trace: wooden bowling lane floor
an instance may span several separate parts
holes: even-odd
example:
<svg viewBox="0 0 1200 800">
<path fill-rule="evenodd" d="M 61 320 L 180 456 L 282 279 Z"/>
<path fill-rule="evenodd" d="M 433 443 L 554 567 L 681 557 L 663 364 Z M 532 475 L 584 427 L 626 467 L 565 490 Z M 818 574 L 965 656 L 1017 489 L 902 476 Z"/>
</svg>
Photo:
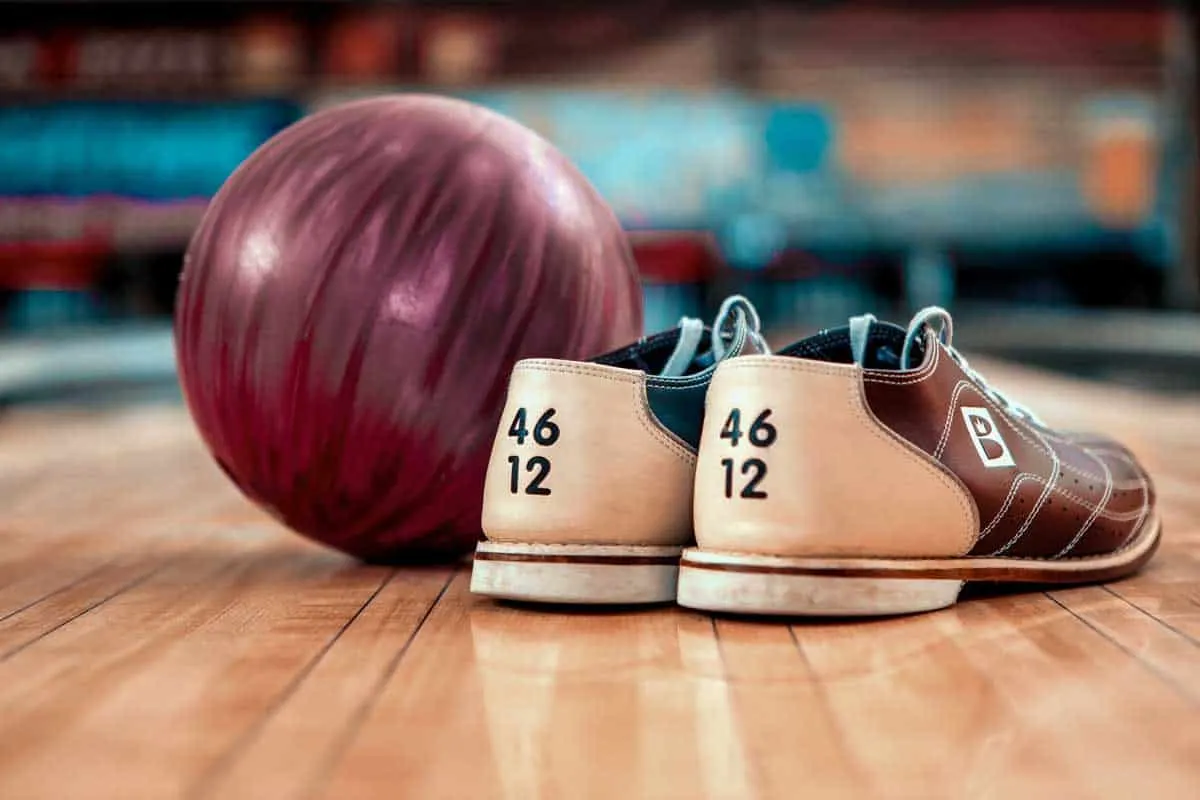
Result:
<svg viewBox="0 0 1200 800">
<path fill-rule="evenodd" d="M 1145 572 L 1114 585 L 979 597 L 937 613 L 884 621 L 794 623 L 717 618 L 672 608 L 602 613 L 550 611 L 493 604 L 468 594 L 469 565 L 396 570 L 362 566 L 283 531 L 241 499 L 205 457 L 183 409 L 164 405 L 93 411 L 12 410 L 0 423 L 0 798 L 665 798 L 818 797 L 881 798 L 1196 798 L 1200 789 L 1200 413 L 1196 398 L 1165 398 L 989 366 L 984 372 L 1053 422 L 1112 430 L 1139 452 L 1157 475 L 1164 516 L 1165 544 Z"/>
</svg>

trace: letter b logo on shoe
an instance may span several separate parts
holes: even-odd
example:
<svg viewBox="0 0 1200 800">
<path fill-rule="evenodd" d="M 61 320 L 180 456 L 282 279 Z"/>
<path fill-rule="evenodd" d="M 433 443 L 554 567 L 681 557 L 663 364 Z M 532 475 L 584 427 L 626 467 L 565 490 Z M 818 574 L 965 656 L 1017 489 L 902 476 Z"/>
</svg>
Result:
<svg viewBox="0 0 1200 800">
<path fill-rule="evenodd" d="M 969 434 L 983 465 L 987 468 L 1014 467 L 1015 463 L 1008 447 L 1001 435 L 988 409 L 981 407 L 962 407 L 961 412 Z"/>
</svg>

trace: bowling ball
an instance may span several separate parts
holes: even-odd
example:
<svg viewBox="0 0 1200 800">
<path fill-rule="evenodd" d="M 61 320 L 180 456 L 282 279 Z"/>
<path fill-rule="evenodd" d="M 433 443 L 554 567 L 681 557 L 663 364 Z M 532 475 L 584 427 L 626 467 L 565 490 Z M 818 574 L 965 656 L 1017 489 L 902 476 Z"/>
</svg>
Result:
<svg viewBox="0 0 1200 800">
<path fill-rule="evenodd" d="M 243 162 L 215 195 L 187 249 L 175 308 L 176 362 L 188 408 L 213 458 L 242 492 L 300 534 L 369 561 L 425 560 L 459 555 L 479 536 L 484 474 L 512 366 L 524 357 L 587 358 L 642 335 L 642 296 L 631 249 L 613 213 L 575 167 L 542 137 L 508 118 L 466 101 L 429 95 L 396 95 L 344 103 L 313 113 L 273 136 Z"/>
</svg>

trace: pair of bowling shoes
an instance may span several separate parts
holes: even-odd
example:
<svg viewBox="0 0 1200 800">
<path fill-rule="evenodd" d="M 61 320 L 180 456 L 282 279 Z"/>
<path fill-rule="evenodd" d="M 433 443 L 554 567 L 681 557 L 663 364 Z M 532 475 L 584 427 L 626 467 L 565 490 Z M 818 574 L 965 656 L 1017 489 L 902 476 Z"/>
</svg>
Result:
<svg viewBox="0 0 1200 800">
<path fill-rule="evenodd" d="M 1052 430 L 1031 411 L 990 386 L 952 346 L 952 319 L 944 309 L 928 307 L 903 328 L 865 315 L 771 353 L 759 332 L 758 314 L 744 297 L 728 298 L 711 328 L 696 319 L 590 361 L 528 360 L 516 365 L 486 477 L 482 540 L 475 555 L 471 590 L 484 596 L 571 605 L 676 602 L 695 609 L 766 615 L 884 615 L 914 613 L 953 605 L 968 582 L 1083 583 L 1115 579 L 1138 570 L 1153 555 L 1161 535 L 1153 485 L 1129 450 L 1107 438 Z"/>
</svg>

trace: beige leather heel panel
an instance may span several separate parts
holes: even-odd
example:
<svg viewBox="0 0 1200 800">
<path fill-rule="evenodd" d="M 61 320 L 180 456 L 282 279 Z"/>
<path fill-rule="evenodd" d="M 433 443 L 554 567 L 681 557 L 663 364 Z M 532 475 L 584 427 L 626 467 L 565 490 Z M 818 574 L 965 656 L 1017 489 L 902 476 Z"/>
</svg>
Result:
<svg viewBox="0 0 1200 800">
<path fill-rule="evenodd" d="M 963 555 L 971 549 L 978 531 L 977 511 L 967 489 L 938 463 L 885 428 L 872 415 L 864 402 L 860 370 L 855 366 L 814 362 L 778 356 L 751 356 L 721 364 L 710 389 L 695 483 L 696 536 L 702 549 L 790 556 L 938 557 Z M 766 448 L 753 445 L 749 431 L 756 417 L 770 409 L 765 421 L 775 428 L 776 439 Z M 739 409 L 741 435 L 736 445 L 720 435 L 733 409 Z M 766 470 L 751 491 L 767 497 L 743 497 L 748 483 L 761 469 L 745 464 L 758 458 Z M 757 440 L 768 438 L 764 428 Z M 726 498 L 727 481 L 733 497 Z"/>
<path fill-rule="evenodd" d="M 692 541 L 692 483 L 695 459 L 688 449 L 655 421 L 649 412 L 643 373 L 606 366 L 544 360 L 520 362 L 511 379 L 506 404 L 495 439 L 485 485 L 483 529 L 490 540 L 558 544 L 677 545 Z M 546 420 L 558 430 L 553 444 L 540 445 L 535 438 L 539 421 L 550 408 L 555 412 Z M 520 409 L 524 409 L 525 442 L 521 445 L 509 432 Z M 541 439 L 552 438 L 547 426 Z M 517 472 L 514 493 L 514 460 Z"/>
</svg>

